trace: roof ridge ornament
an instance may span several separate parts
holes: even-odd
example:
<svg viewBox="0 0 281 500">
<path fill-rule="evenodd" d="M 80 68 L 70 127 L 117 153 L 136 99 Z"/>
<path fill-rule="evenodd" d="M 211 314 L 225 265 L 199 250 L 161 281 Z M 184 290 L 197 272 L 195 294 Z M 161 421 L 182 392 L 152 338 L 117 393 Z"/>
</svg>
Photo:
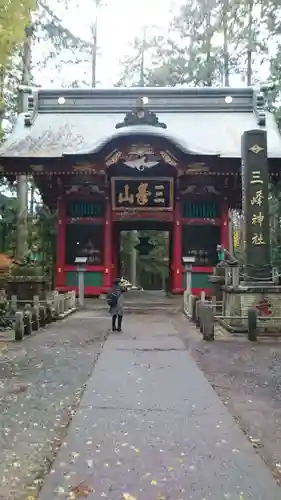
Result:
<svg viewBox="0 0 281 500">
<path fill-rule="evenodd" d="M 157 115 L 153 112 L 147 109 L 145 105 L 144 98 L 140 96 L 137 100 L 135 110 L 127 112 L 123 121 L 116 124 L 114 128 L 118 129 L 129 126 L 145 125 L 157 127 L 167 129 L 167 125 L 163 122 L 159 122 Z"/>
<path fill-rule="evenodd" d="M 254 94 L 253 98 L 254 102 L 253 101 L 254 107 L 254 111 L 257 121 L 258 125 L 263 127 L 266 126 L 266 122 L 265 103 L 265 98 L 263 93 L 262 92 L 261 87 L 256 87 L 254 90 Z"/>
</svg>

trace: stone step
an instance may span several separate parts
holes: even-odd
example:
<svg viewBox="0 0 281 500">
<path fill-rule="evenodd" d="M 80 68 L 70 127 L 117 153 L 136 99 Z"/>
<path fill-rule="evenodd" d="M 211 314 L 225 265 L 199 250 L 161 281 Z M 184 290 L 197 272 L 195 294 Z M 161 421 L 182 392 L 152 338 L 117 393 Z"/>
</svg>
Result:
<svg viewBox="0 0 281 500">
<path fill-rule="evenodd" d="M 125 309 L 150 309 L 148 310 L 155 309 L 177 309 L 181 307 L 181 304 L 173 303 L 175 304 L 168 304 L 162 303 L 164 304 L 155 303 L 157 304 L 149 303 L 125 303 L 124 306 Z M 101 311 L 109 309 L 107 304 L 102 304 L 104 305 L 89 306 L 88 304 L 87 309 L 92 309 L 97 311 Z"/>
<path fill-rule="evenodd" d="M 124 306 L 124 311 L 127 313 L 139 313 L 148 314 L 160 312 L 169 312 L 174 313 L 179 312 L 182 308 L 182 302 L 167 303 L 139 302 L 140 303 L 134 302 L 130 303 L 125 301 Z M 87 305 L 87 309 L 91 309 L 97 312 L 108 311 L 108 306 L 105 302 L 104 304 Z"/>
<path fill-rule="evenodd" d="M 159 307 L 155 306 L 145 308 L 143 307 L 137 307 L 131 306 L 133 307 L 128 307 L 124 306 L 124 312 L 127 314 L 151 314 L 155 313 L 156 314 L 163 313 L 176 314 L 180 311 L 180 307 L 169 307 L 171 308 L 163 307 Z"/>
<path fill-rule="evenodd" d="M 124 307 L 125 313 L 132 313 L 139 314 L 166 312 L 176 313 L 182 309 L 183 301 L 182 296 L 175 296 L 167 297 L 163 292 L 143 292 L 140 291 L 136 292 L 130 292 L 124 295 Z M 87 309 L 91 309 L 97 311 L 107 311 L 108 307 L 105 297 L 98 299 L 86 299 L 86 305 Z"/>
</svg>

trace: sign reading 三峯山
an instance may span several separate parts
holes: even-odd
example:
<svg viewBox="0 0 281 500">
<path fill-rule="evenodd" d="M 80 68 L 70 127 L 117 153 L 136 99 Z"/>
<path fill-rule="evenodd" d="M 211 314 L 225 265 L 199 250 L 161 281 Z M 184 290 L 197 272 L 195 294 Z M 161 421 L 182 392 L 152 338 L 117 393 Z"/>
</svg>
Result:
<svg viewBox="0 0 281 500">
<path fill-rule="evenodd" d="M 120 178 L 116 177 L 111 179 L 112 206 L 113 210 L 127 209 L 152 210 L 173 210 L 174 192 L 173 179 L 169 178 Z"/>
<path fill-rule="evenodd" d="M 245 220 L 245 235 L 246 247 L 245 251 L 246 277 L 248 281 L 270 279 L 271 275 L 270 241 L 269 230 L 268 182 L 269 178 L 267 160 L 267 147 L 266 132 L 262 130 L 251 130 L 244 133 L 242 137 L 242 179 L 243 201 L 243 212 Z"/>
</svg>

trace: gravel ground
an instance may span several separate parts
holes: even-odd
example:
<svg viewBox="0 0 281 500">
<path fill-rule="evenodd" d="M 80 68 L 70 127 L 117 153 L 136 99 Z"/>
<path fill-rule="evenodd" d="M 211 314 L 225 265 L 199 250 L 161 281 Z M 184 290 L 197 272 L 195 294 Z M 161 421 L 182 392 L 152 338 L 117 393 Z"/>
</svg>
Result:
<svg viewBox="0 0 281 500">
<path fill-rule="evenodd" d="M 201 340 L 199 332 L 194 326 L 188 327 L 189 323 L 183 317 L 182 320 L 174 319 L 178 331 L 199 366 L 205 374 L 211 384 L 228 408 L 257 451 L 271 470 L 279 485 L 281 485 L 281 343 L 269 341 L 263 341 L 253 344 L 244 339 L 232 338 L 228 335 L 219 337 L 213 343 L 207 343 Z"/>
<path fill-rule="evenodd" d="M 66 320 L 57 323 L 21 343 L 7 342 L 0 341 L 0 500 L 34 500 L 41 485 L 44 474 L 49 469 L 57 450 L 63 443 L 67 428 L 83 394 L 86 384 L 102 349 L 103 343 L 107 335 L 108 323 L 104 318 L 90 318 L 88 312 L 76 314 Z"/>
</svg>

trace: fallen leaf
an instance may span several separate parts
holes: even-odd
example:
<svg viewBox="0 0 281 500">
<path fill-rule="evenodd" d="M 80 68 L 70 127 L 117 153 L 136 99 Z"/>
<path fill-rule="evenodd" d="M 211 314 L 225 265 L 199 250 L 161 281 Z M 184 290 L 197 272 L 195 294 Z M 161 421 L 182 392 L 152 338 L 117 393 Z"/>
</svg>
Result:
<svg viewBox="0 0 281 500">
<path fill-rule="evenodd" d="M 123 499 L 124 500 L 137 500 L 136 497 L 133 496 L 128 493 L 123 493 L 122 497 Z"/>
<path fill-rule="evenodd" d="M 88 497 L 91 492 L 93 492 L 93 489 L 81 483 L 77 486 L 73 487 L 70 488 L 70 493 L 72 493 L 77 496 L 75 497 L 77 498 L 84 498 Z"/>
<path fill-rule="evenodd" d="M 157 482 L 154 480 L 152 480 L 151 483 L 151 485 L 157 485 Z"/>
<path fill-rule="evenodd" d="M 0 353 L 3 353 L 8 351 L 8 347 L 7 344 L 0 344 Z"/>
<path fill-rule="evenodd" d="M 58 487 L 55 492 L 56 493 L 60 494 L 64 494 L 65 493 L 65 489 L 63 487 L 59 486 Z"/>
</svg>

